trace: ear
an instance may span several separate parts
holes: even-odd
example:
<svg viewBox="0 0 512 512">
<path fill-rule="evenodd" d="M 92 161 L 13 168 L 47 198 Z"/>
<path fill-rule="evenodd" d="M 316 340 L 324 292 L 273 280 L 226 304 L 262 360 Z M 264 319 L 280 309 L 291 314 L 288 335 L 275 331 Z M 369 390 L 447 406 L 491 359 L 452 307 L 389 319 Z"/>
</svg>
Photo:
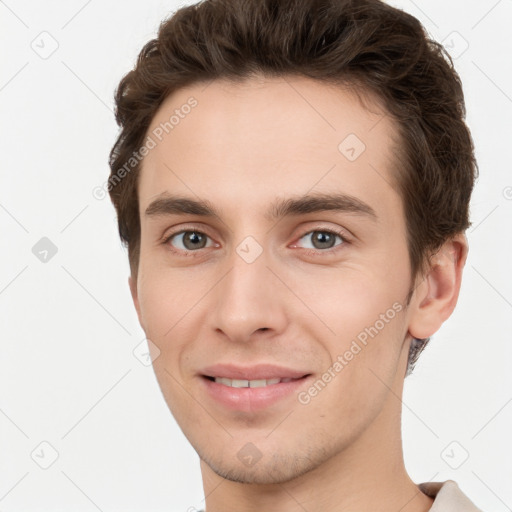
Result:
<svg viewBox="0 0 512 512">
<path fill-rule="evenodd" d="M 137 283 L 136 279 L 135 279 L 130 275 L 129 279 L 128 277 L 128 282 L 133 302 L 138 316 L 139 322 L 142 326 L 142 320 L 139 301 L 138 296 Z"/>
<path fill-rule="evenodd" d="M 450 240 L 446 242 L 432 258 L 428 273 L 421 278 L 414 291 L 410 305 L 411 313 L 409 327 L 409 332 L 414 338 L 423 339 L 430 337 L 437 331 L 448 317 L 452 314 L 458 299 L 461 283 L 463 269 L 466 261 L 468 250 L 467 240 L 464 234 L 460 233 Z"/>
</svg>

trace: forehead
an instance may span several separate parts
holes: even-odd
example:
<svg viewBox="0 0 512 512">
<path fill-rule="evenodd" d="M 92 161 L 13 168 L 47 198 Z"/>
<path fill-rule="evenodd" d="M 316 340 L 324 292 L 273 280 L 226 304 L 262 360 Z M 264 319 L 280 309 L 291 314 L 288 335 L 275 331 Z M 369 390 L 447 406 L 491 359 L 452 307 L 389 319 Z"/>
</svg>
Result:
<svg viewBox="0 0 512 512">
<path fill-rule="evenodd" d="M 259 77 L 238 83 L 222 80 L 199 83 L 180 89 L 166 98 L 154 117 L 147 133 L 155 145 L 143 160 L 139 180 L 139 200 L 141 211 L 156 197 L 164 192 L 180 193 L 221 203 L 228 200 L 231 207 L 258 206 L 275 194 L 306 195 L 308 191 L 327 192 L 337 191 L 378 201 L 384 193 L 395 197 L 393 169 L 396 134 L 394 120 L 368 95 L 364 105 L 353 91 L 345 87 L 330 85 L 306 78 L 289 77 L 269 78 Z"/>
</svg>

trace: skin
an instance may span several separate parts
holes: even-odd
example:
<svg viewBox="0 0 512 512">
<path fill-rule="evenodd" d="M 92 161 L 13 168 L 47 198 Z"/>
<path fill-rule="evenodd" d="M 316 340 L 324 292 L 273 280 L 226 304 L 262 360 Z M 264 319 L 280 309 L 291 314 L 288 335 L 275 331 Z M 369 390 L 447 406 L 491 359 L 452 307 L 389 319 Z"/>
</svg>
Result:
<svg viewBox="0 0 512 512">
<path fill-rule="evenodd" d="M 153 364 L 163 395 L 175 419 L 200 457 L 207 512 L 252 511 L 387 511 L 416 512 L 430 510 L 432 499 L 421 493 L 404 468 L 400 428 L 401 398 L 411 337 L 425 338 L 433 334 L 454 310 L 468 247 L 464 235 L 454 237 L 433 257 L 429 272 L 412 282 L 401 196 L 393 185 L 394 123 L 376 104 L 369 110 L 349 91 L 299 77 L 264 78 L 255 77 L 241 84 L 219 81 L 191 85 L 170 95 L 154 117 L 149 133 L 193 96 L 199 103 L 143 160 L 138 190 L 141 222 L 141 249 L 138 273 L 129 280 L 135 306 L 145 335 L 160 351 Z M 396 303 L 403 307 L 308 404 L 299 403 L 296 392 L 262 411 L 228 410 L 206 395 L 199 371 L 208 364 L 232 362 L 241 365 L 273 363 L 312 374 L 316 381 L 368 326 L 372 325 Z M 274 199 L 334 192 L 348 194 L 371 206 L 377 218 L 352 212 L 324 211 L 270 219 L 265 214 Z M 147 207 L 166 192 L 209 201 L 219 211 L 219 219 L 189 214 L 145 215 Z M 355 161 L 349 161 L 337 147 L 352 132 L 367 146 Z M 254 237 L 263 252 L 249 265 L 235 249 L 248 236 Z M 185 229 L 206 234 L 206 245 L 198 249 L 186 243 L 182 234 L 165 241 L 170 235 Z M 346 241 L 334 235 L 333 247 L 315 245 L 314 232 L 340 229 Z M 262 457 L 250 467 L 236 455 L 250 441 Z M 413 288 L 409 305 L 405 299 Z M 300 390 L 308 391 L 311 381 Z"/>
</svg>

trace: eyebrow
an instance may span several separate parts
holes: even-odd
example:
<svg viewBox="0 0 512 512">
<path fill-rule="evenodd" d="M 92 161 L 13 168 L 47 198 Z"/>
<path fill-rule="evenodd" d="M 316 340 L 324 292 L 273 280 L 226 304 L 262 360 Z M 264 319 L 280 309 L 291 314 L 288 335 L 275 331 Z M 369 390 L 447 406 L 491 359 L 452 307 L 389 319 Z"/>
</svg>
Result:
<svg viewBox="0 0 512 512">
<path fill-rule="evenodd" d="M 273 221 L 284 217 L 326 211 L 332 211 L 355 214 L 367 217 L 373 221 L 377 221 L 377 214 L 372 207 L 354 196 L 340 193 L 326 194 L 315 193 L 300 197 L 286 198 L 279 198 L 274 201 L 265 215 L 266 220 Z M 176 195 L 164 193 L 149 204 L 145 211 L 145 215 L 149 217 L 163 216 L 175 214 L 188 214 L 214 218 L 221 220 L 220 212 L 207 200 L 198 200 Z"/>
</svg>

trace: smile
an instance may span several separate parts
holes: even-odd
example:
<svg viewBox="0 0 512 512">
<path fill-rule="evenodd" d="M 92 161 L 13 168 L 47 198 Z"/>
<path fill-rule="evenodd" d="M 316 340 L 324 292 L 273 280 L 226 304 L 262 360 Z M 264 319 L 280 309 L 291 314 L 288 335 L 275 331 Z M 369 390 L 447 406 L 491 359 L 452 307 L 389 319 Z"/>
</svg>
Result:
<svg viewBox="0 0 512 512">
<path fill-rule="evenodd" d="M 238 378 L 218 377 L 203 374 L 201 379 L 203 392 L 211 399 L 226 410 L 250 413 L 256 413 L 272 406 L 277 407 L 282 403 L 281 407 L 295 399 L 298 392 L 305 389 L 314 378 L 313 374 L 308 374 L 300 376 L 293 376 L 262 378 L 261 371 L 251 373 L 260 373 L 259 378 L 243 379 L 241 374 Z"/>
<path fill-rule="evenodd" d="M 292 378 L 281 378 L 259 379 L 255 380 L 235 379 L 231 379 L 224 377 L 216 377 L 210 379 L 213 380 L 217 383 L 222 384 L 226 386 L 237 388 L 258 388 L 265 387 L 281 383 L 285 383 L 290 382 L 294 380 L 299 380 Z"/>
</svg>

